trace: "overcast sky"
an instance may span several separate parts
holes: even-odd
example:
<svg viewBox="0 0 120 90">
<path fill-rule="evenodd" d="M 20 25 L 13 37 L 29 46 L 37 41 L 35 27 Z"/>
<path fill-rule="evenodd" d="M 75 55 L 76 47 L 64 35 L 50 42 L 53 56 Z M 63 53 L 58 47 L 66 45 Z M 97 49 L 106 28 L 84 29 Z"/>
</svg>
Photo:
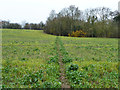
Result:
<svg viewBox="0 0 120 90">
<path fill-rule="evenodd" d="M 43 21 L 45 24 L 45 20 L 46 21 L 48 16 L 51 11 L 51 10 L 55 10 L 57 13 L 62 9 L 66 7 L 69 7 L 71 5 L 76 5 L 74 6 L 79 7 L 80 10 L 84 10 L 88 8 L 104 7 L 109 7 L 112 11 L 117 10 L 118 10 L 118 3 L 120 0 L 0 0 L 0 20 L 10 20 L 8 21 L 16 23 L 20 23 L 25 20 L 27 21 L 25 22 L 34 23 L 40 23 L 38 22 Z"/>
</svg>

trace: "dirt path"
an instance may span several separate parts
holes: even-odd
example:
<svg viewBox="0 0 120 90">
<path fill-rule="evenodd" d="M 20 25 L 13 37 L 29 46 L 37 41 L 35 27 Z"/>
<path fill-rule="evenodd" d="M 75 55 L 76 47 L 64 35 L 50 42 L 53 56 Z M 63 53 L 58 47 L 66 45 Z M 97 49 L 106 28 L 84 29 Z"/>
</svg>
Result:
<svg viewBox="0 0 120 90">
<path fill-rule="evenodd" d="M 70 88 L 70 86 L 67 79 L 66 78 L 65 70 L 64 63 L 62 61 L 62 55 L 59 49 L 60 47 L 60 45 L 58 41 L 57 44 L 57 48 L 59 56 L 59 60 L 60 70 L 60 80 L 62 84 L 61 83 L 61 88 Z"/>
</svg>

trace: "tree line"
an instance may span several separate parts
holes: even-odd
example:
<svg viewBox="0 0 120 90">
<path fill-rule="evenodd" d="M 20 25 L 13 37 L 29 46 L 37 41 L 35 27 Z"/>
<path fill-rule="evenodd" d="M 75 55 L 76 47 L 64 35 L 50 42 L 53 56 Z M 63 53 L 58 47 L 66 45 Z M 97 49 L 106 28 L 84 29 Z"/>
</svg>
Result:
<svg viewBox="0 0 120 90">
<path fill-rule="evenodd" d="M 25 23 L 25 25 L 23 25 L 16 23 L 11 23 L 8 21 L 2 21 L 2 28 L 9 29 L 26 29 L 39 30 L 43 30 L 45 25 L 42 21 L 39 23 L 38 24 L 34 23 Z"/>
<path fill-rule="evenodd" d="M 93 8 L 91 9 L 87 9 L 84 11 L 79 10 L 79 8 L 74 6 L 75 5 L 72 5 L 67 8 L 63 8 L 59 13 L 56 13 L 55 10 L 53 10 L 51 11 L 49 16 L 46 22 L 44 32 L 50 34 L 54 35 L 67 36 L 71 34 L 73 32 L 77 31 L 82 30 L 82 32 L 86 33 L 85 36 L 88 37 L 112 37 L 117 38 L 118 36 L 118 21 L 120 21 L 120 16 L 118 11 L 112 11 L 108 8 L 104 7 Z"/>
</svg>

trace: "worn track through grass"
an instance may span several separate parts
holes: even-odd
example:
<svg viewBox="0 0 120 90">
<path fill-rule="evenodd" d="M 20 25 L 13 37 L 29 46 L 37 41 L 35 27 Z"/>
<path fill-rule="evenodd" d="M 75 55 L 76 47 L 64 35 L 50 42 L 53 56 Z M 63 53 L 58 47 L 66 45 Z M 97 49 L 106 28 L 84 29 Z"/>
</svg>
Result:
<svg viewBox="0 0 120 90">
<path fill-rule="evenodd" d="M 61 88 L 70 88 L 70 86 L 66 77 L 64 63 L 62 61 L 62 55 L 59 48 L 60 48 L 60 45 L 58 39 L 56 45 L 57 43 L 57 47 L 59 58 L 60 72 L 60 80 L 62 84 L 61 83 Z"/>
</svg>

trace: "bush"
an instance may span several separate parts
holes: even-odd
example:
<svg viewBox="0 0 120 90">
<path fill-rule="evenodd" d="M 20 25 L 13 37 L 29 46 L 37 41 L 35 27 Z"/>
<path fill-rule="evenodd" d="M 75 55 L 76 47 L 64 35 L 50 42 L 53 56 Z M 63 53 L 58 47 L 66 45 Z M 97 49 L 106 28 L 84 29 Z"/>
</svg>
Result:
<svg viewBox="0 0 120 90">
<path fill-rule="evenodd" d="M 73 37 L 85 37 L 86 33 L 81 30 L 77 30 L 77 31 L 74 32 L 74 31 L 70 34 L 68 34 L 68 36 Z"/>
</svg>

